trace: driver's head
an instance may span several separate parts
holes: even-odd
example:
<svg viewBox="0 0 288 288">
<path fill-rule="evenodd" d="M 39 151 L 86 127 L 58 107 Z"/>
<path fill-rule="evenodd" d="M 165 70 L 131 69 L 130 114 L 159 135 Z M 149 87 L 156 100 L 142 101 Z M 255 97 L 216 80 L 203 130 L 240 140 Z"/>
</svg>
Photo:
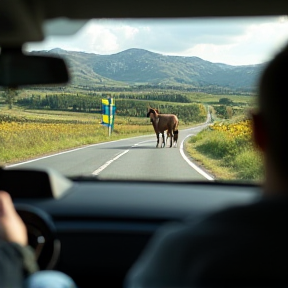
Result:
<svg viewBox="0 0 288 288">
<path fill-rule="evenodd" d="M 256 127 L 258 135 L 256 137 L 260 147 L 269 159 L 277 173 L 283 177 L 288 177 L 288 170 L 287 166 L 288 160 L 288 134 L 287 136 L 288 131 L 287 127 L 288 121 L 288 105 L 287 107 L 288 99 L 288 45 L 279 53 L 275 57 L 265 68 L 260 79 L 258 95 L 259 115 L 258 120 L 261 124 Z"/>
</svg>

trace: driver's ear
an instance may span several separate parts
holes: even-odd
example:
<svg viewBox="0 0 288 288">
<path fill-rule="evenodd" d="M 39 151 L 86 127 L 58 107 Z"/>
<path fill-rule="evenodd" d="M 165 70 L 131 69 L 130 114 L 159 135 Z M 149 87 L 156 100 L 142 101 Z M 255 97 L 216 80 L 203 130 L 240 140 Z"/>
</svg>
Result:
<svg viewBox="0 0 288 288">
<path fill-rule="evenodd" d="M 251 112 L 252 122 L 252 134 L 255 146 L 260 150 L 260 151 L 265 152 L 267 148 L 267 133 L 265 127 L 263 116 L 261 113 L 257 112 Z"/>
</svg>

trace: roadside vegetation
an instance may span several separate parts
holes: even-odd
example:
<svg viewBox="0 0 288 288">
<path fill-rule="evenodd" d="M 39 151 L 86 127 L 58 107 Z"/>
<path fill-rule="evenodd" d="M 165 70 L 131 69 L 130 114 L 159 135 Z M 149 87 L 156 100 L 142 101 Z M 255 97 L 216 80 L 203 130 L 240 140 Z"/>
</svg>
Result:
<svg viewBox="0 0 288 288">
<path fill-rule="evenodd" d="M 255 150 L 252 143 L 250 122 L 247 112 L 254 104 L 252 95 L 214 95 L 206 93 L 164 90 L 122 91 L 68 91 L 26 89 L 24 90 L 0 92 L 0 133 L 0 165 L 26 160 L 38 156 L 86 145 L 154 133 L 150 123 L 146 116 L 148 106 L 158 108 L 161 113 L 173 113 L 177 115 L 180 121 L 180 129 L 193 126 L 206 121 L 207 110 L 210 114 L 212 122 L 210 126 L 196 136 L 190 138 L 186 143 L 186 150 L 192 159 L 215 176 L 217 180 L 245 180 L 260 181 L 263 176 L 261 157 Z M 101 98 L 114 97 L 116 101 L 116 113 L 115 124 L 112 135 L 108 137 L 108 129 L 100 124 L 101 120 Z"/>
<path fill-rule="evenodd" d="M 201 132 L 187 141 L 186 148 L 190 156 L 214 175 L 217 180 L 225 180 L 250 181 L 261 182 L 263 178 L 263 173 L 262 156 L 254 147 L 252 138 L 251 121 L 248 117 L 243 115 L 232 120 L 222 120 L 214 122 Z"/>
</svg>

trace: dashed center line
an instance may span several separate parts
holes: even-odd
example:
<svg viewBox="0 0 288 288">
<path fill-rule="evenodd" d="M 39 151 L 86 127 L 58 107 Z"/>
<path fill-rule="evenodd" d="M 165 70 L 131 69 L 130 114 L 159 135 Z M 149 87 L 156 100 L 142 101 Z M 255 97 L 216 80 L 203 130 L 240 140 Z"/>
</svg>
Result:
<svg viewBox="0 0 288 288">
<path fill-rule="evenodd" d="M 96 176 L 102 171 L 115 161 L 125 154 L 129 152 L 129 150 L 125 150 L 125 151 L 119 154 L 115 157 L 112 159 L 108 161 L 103 165 L 93 172 L 93 173 L 91 174 Z"/>
<path fill-rule="evenodd" d="M 129 152 L 129 150 L 125 150 L 125 151 L 119 154 L 115 157 L 112 159 L 108 161 L 103 165 L 93 172 L 92 175 L 96 176 L 105 169 L 111 164 L 122 156 Z M 132 147 L 131 145 L 131 148 L 136 147 L 139 145 L 140 145 L 147 142 L 152 142 L 152 140 L 145 140 L 147 141 L 142 141 L 133 145 Z"/>
</svg>

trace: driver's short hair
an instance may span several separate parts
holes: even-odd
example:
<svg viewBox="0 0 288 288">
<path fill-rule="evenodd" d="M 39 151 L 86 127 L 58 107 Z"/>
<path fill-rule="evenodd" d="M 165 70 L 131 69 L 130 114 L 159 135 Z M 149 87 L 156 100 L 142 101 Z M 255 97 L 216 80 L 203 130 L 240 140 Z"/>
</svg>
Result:
<svg viewBox="0 0 288 288">
<path fill-rule="evenodd" d="M 263 117 L 264 124 L 266 128 L 268 139 L 267 152 L 274 162 L 279 173 L 288 177 L 288 167 L 287 169 L 288 157 L 287 149 L 288 147 L 288 131 L 287 127 L 288 123 L 288 51 L 288 44 L 265 67 L 259 81 L 258 104 L 259 111 Z"/>
</svg>

